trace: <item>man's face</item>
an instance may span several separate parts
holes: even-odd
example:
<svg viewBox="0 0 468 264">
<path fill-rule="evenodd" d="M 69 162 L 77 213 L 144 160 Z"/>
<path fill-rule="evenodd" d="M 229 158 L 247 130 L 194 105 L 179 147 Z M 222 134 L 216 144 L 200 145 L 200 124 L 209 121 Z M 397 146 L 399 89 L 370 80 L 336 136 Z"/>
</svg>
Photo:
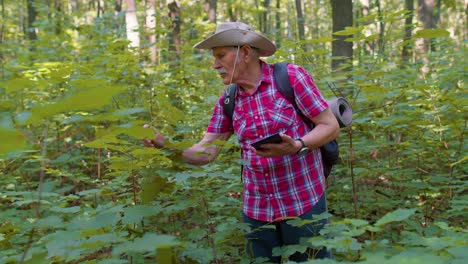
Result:
<svg viewBox="0 0 468 264">
<path fill-rule="evenodd" d="M 236 62 L 237 47 L 216 47 L 212 49 L 212 53 L 214 58 L 213 68 L 217 70 L 225 85 L 231 84 L 231 77 L 232 81 L 236 81 L 232 76 L 234 73 L 234 66 Z"/>
</svg>

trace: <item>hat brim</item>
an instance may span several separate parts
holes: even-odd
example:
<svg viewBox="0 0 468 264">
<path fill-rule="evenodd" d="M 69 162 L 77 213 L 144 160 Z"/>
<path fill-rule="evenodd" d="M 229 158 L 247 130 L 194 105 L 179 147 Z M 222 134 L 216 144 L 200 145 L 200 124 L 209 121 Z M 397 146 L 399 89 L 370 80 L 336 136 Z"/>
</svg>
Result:
<svg viewBox="0 0 468 264">
<path fill-rule="evenodd" d="M 216 33 L 212 35 L 204 40 L 199 42 L 192 47 L 202 49 L 211 49 L 216 47 L 231 46 L 238 46 L 249 45 L 259 50 L 259 55 L 264 57 L 273 55 L 276 51 L 276 46 L 267 38 L 262 35 L 252 31 L 248 31 L 236 29 L 230 29 L 222 32 Z"/>
</svg>

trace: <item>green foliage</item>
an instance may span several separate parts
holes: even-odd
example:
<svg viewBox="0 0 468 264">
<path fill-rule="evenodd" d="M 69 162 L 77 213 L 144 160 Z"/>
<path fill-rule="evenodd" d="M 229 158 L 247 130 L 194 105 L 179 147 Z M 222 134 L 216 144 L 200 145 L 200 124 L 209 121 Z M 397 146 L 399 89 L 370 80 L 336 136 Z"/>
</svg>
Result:
<svg viewBox="0 0 468 264">
<path fill-rule="evenodd" d="M 180 163 L 171 151 L 143 147 L 140 139 L 153 137 L 153 128 L 170 137 L 173 147 L 184 148 L 196 142 L 204 131 L 215 103 L 224 88 L 211 67 L 210 52 L 195 52 L 190 48 L 200 36 L 212 31 L 214 26 L 201 21 L 202 7 L 183 2 L 182 12 L 193 14 L 183 25 L 180 60 L 175 61 L 163 44 L 168 41 L 162 37 L 157 42 L 164 56 L 158 65 L 147 64 L 144 48 L 135 52 L 128 49 L 123 29 L 114 25 L 119 18 L 109 12 L 91 22 L 80 7 L 76 14 L 63 14 L 63 30 L 56 32 L 56 20 L 38 21 L 38 40 L 33 43 L 20 41 L 18 17 L 7 7 L 6 38 L 0 48 L 2 58 L 0 92 L 0 197 L 0 263 L 249 263 L 244 251 L 244 233 L 250 229 L 240 222 L 242 184 L 239 177 L 241 160 L 235 138 L 231 139 L 215 162 L 203 167 L 195 167 Z M 316 261 L 312 263 L 461 263 L 467 259 L 466 202 L 466 110 L 464 43 L 444 29 L 418 30 L 408 44 L 422 38 L 431 39 L 435 49 L 427 55 L 429 73 L 421 72 L 424 61 L 402 61 L 400 53 L 406 13 L 392 8 L 395 3 L 388 3 L 387 11 L 362 18 L 356 25 L 334 34 L 348 37 L 356 47 L 352 70 L 339 74 L 331 73 L 329 55 L 332 38 L 325 27 L 330 23 L 319 17 L 315 25 L 318 36 L 300 43 L 293 38 L 281 40 L 281 48 L 268 62 L 286 60 L 300 64 L 310 71 L 326 98 L 342 92 L 353 105 L 354 123 L 352 129 L 343 129 L 339 139 L 342 159 L 328 182 L 328 199 L 333 222 L 318 236 L 297 246 L 275 249 L 276 254 L 285 256 L 309 246 L 331 248 L 335 254 L 335 259 Z M 155 29 L 157 36 L 166 36 L 171 22 L 160 11 L 154 16 L 162 22 Z M 255 9 L 254 3 L 242 4 L 228 1 L 225 5 L 246 13 L 251 9 L 259 16 L 261 8 Z M 40 9 L 39 17 L 47 17 L 50 7 L 36 1 Z M 383 38 L 376 32 L 381 22 L 388 28 Z M 447 8 L 457 8 L 456 1 L 447 1 Z M 250 15 L 244 14 L 246 21 L 257 21 Z M 152 129 L 141 128 L 148 122 Z"/>
</svg>

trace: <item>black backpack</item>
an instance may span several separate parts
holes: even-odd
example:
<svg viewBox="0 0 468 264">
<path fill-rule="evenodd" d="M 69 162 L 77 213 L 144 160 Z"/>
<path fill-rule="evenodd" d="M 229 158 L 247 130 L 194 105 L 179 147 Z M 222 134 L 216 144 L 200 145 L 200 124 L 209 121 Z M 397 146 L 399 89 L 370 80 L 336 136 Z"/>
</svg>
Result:
<svg viewBox="0 0 468 264">
<path fill-rule="evenodd" d="M 299 109 L 294 99 L 295 95 L 290 83 L 287 68 L 288 62 L 282 62 L 274 64 L 274 78 L 280 93 L 293 105 L 296 110 L 303 121 L 313 130 L 314 125 L 311 120 L 304 116 L 302 112 Z M 320 147 L 322 158 L 323 168 L 325 177 L 328 177 L 334 165 L 338 163 L 339 157 L 339 149 L 338 144 L 336 140 L 332 140 L 332 141 Z M 226 115 L 232 123 L 232 118 L 234 110 L 234 101 L 237 88 L 237 84 L 233 84 L 225 91 L 224 102 L 224 111 Z"/>
</svg>

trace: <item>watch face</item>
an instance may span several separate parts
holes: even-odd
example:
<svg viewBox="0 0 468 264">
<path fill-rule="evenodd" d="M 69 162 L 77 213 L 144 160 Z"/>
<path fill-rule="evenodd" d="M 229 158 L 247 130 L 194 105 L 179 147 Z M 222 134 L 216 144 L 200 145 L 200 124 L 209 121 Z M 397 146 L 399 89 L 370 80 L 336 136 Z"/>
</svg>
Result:
<svg viewBox="0 0 468 264">
<path fill-rule="evenodd" d="M 305 147 L 304 147 L 300 149 L 298 153 L 299 156 L 304 156 L 309 152 L 309 148 Z"/>
</svg>

